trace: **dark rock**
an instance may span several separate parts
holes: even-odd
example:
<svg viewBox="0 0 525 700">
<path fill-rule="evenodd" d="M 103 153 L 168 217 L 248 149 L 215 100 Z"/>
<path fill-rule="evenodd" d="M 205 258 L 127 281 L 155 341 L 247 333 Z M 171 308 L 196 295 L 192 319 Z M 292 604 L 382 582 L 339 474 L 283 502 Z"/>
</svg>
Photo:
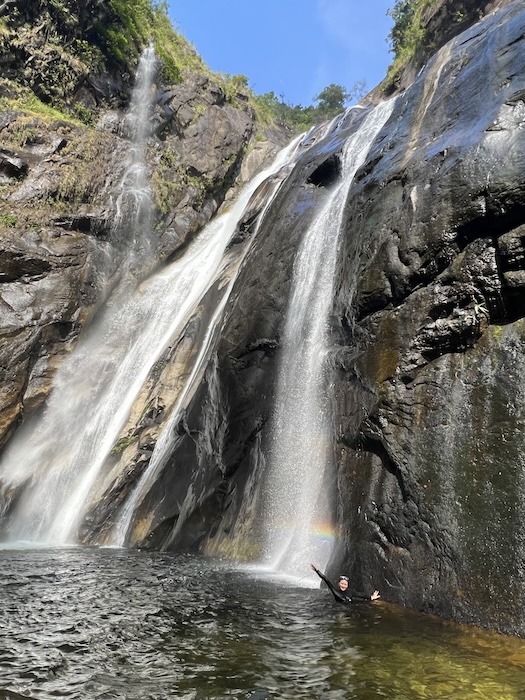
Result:
<svg viewBox="0 0 525 700">
<path fill-rule="evenodd" d="M 0 149 L 0 171 L 4 173 L 9 177 L 20 178 L 26 174 L 28 170 L 28 163 L 17 156 L 12 152 L 7 151 L 3 149 Z"/>
<path fill-rule="evenodd" d="M 515 229 L 499 237 L 497 243 L 501 269 L 505 272 L 515 271 L 519 271 L 523 269 L 525 265 L 525 226 L 520 226 Z"/>
<path fill-rule="evenodd" d="M 420 609 L 514 633 L 524 633 L 517 613 L 520 585 L 513 573 L 519 565 L 509 541 L 520 536 L 509 523 L 519 517 L 513 489 L 515 460 L 506 444 L 509 433 L 517 434 L 521 411 L 516 388 L 507 385 L 519 375 L 523 305 L 521 231 L 525 217 L 522 171 L 525 153 L 519 118 L 523 58 L 518 48 L 525 35 L 525 15 L 519 3 L 512 3 L 495 16 L 484 19 L 439 52 L 394 109 L 388 140 L 378 145 L 353 192 L 347 225 L 347 257 L 356 239 L 365 241 L 371 254 L 358 285 L 359 322 L 361 354 L 352 370 L 342 373 L 338 383 L 338 414 L 344 417 L 340 439 L 344 449 L 339 471 L 347 486 L 343 487 L 344 521 L 349 533 L 344 558 L 353 575 L 364 583 L 385 578 L 384 596 Z M 344 301 L 354 295 L 350 270 L 342 270 L 339 300 L 341 316 L 353 314 Z M 500 88 L 478 97 L 490 71 Z M 364 411 L 351 413 L 344 398 L 349 392 Z M 501 604 L 492 592 L 506 585 L 510 596 Z M 439 90 L 427 92 L 439 77 Z M 450 57 L 442 65 L 440 55 Z"/>
<path fill-rule="evenodd" d="M 308 178 L 307 182 L 319 187 L 319 186 L 328 187 L 335 183 L 341 177 L 341 165 L 338 157 L 334 155 L 328 158 L 316 168 Z"/>
<path fill-rule="evenodd" d="M 521 2 L 512 2 L 455 38 L 438 52 L 396 104 L 390 120 L 379 135 L 356 176 L 347 201 L 332 324 L 335 385 L 340 523 L 344 535 L 332 563 L 346 568 L 362 588 L 374 582 L 386 600 L 508 632 L 525 634 L 519 610 L 523 592 L 519 571 L 522 533 L 520 499 L 523 404 L 523 261 L 522 228 L 525 222 L 525 135 L 523 117 L 525 11 Z M 265 464 L 264 445 L 280 345 L 280 325 L 288 294 L 292 263 L 299 240 L 323 200 L 324 188 L 310 185 L 326 183 L 324 163 L 334 162 L 347 132 L 312 145 L 276 198 L 244 264 L 219 347 L 215 381 L 208 375 L 187 412 L 168 467 L 153 501 L 170 488 L 169 470 L 184 464 L 183 483 L 177 482 L 170 508 L 155 507 L 154 544 L 240 557 L 258 556 L 256 504 Z M 221 415 L 221 440 L 209 441 L 211 413 L 212 405 Z M 236 240 L 240 245 L 253 227 L 248 213 Z"/>
</svg>

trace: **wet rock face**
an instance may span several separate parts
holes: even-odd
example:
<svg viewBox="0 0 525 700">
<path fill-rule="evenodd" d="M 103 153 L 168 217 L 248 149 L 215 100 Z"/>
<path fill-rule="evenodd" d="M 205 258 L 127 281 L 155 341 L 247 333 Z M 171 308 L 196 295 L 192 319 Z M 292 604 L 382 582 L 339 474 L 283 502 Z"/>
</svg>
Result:
<svg viewBox="0 0 525 700">
<path fill-rule="evenodd" d="M 405 90 L 410 87 L 425 64 L 432 56 L 448 42 L 494 11 L 507 5 L 514 0 L 427 0 L 418 4 L 417 12 L 419 17 L 420 34 L 415 40 L 417 47 L 411 58 L 403 67 L 392 83 L 388 80 L 372 91 L 372 96 L 379 97 L 385 87 L 389 94 Z"/>
<path fill-rule="evenodd" d="M 92 315 L 105 285 L 111 284 L 127 247 L 126 217 L 116 226 L 120 214 L 118 202 L 132 133 L 125 111 L 101 109 L 96 128 L 83 127 L 78 122 L 11 109 L 0 112 L 0 257 L 0 331 L 1 343 L 0 447 L 4 445 L 19 423 L 42 405 L 51 389 L 54 372 L 64 353 L 69 351 L 85 321 Z M 151 117 L 151 134 L 147 150 L 153 201 L 153 265 L 172 256 L 212 217 L 238 180 L 241 165 L 255 131 L 254 115 L 245 103 L 233 104 L 227 101 L 220 86 L 207 77 L 190 75 L 181 85 L 159 87 Z M 266 141 L 265 158 L 271 157 L 287 136 L 275 130 Z M 2 86 L 7 97 L 18 97 L 19 84 L 14 82 Z"/>
<path fill-rule="evenodd" d="M 2 313 L 0 318 L 2 385 L 0 404 L 0 445 L 4 444 L 24 414 L 28 415 L 40 406 L 51 389 L 53 374 L 63 355 L 69 348 L 97 297 L 96 266 L 99 259 L 98 244 L 92 235 L 108 229 L 109 225 L 103 214 L 95 215 L 96 207 L 86 210 L 83 227 L 75 225 L 85 199 L 92 196 L 106 185 L 116 143 L 101 133 L 98 142 L 78 126 L 56 120 L 47 123 L 43 118 L 12 111 L 2 113 L 0 127 L 2 142 L 2 203 L 0 211 L 0 302 Z M 67 214 L 68 201 L 75 207 L 75 213 Z M 86 168 L 86 159 L 90 164 L 90 173 Z"/>
<path fill-rule="evenodd" d="M 163 471 L 138 509 L 131 541 L 143 546 L 198 550 L 253 559 L 259 542 L 254 526 L 260 489 L 259 475 L 263 466 L 263 434 L 272 406 L 273 387 L 276 374 L 282 317 L 289 291 L 293 262 L 301 236 L 328 195 L 327 188 L 309 183 L 311 176 L 328 158 L 321 142 L 301 160 L 286 180 L 290 167 L 284 168 L 255 192 L 228 249 L 228 258 L 233 259 L 248 251 L 230 296 L 220 336 L 202 384 L 180 415 L 180 419 L 170 432 L 174 444 Z M 183 341 L 199 349 L 207 318 L 200 313 L 185 333 Z M 282 183 L 261 228 L 257 227 L 257 216 L 265 205 L 270 191 L 278 183 Z M 222 281 L 208 294 L 200 309 L 213 308 L 226 281 Z M 348 132 L 335 135 L 327 147 L 338 152 Z M 156 389 L 164 395 L 171 359 L 167 363 Z M 106 514 L 96 515 L 100 522 L 112 518 L 109 507 Z"/>
<path fill-rule="evenodd" d="M 521 383 L 524 303 L 523 226 L 525 219 L 524 55 L 525 15 L 521 3 L 512 3 L 447 44 L 410 89 L 399 97 L 389 125 L 371 158 L 374 168 L 364 167 L 350 197 L 346 242 L 347 260 L 357 239 L 366 249 L 365 271 L 358 284 L 358 306 L 349 309 L 351 270 L 342 265 L 337 306 L 341 317 L 356 315 L 360 356 L 349 372 L 341 371 L 337 388 L 337 415 L 341 426 L 340 503 L 345 532 L 342 559 L 364 586 L 379 581 L 386 597 L 414 607 L 516 633 L 525 633 L 518 610 L 522 599 L 521 563 L 522 419 Z"/>
<path fill-rule="evenodd" d="M 359 588 L 380 588 L 384 598 L 423 610 L 513 633 L 525 634 L 520 608 L 523 597 L 522 564 L 523 435 L 523 365 L 525 173 L 525 12 L 521 2 L 512 2 L 456 38 L 435 55 L 411 87 L 398 97 L 391 117 L 378 136 L 349 193 L 333 317 L 335 389 L 333 425 L 337 450 L 338 511 L 341 537 L 331 565 L 346 568 Z M 277 199 L 239 280 L 217 355 L 214 401 L 204 383 L 200 411 L 194 406 L 181 428 L 182 462 L 173 454 L 173 474 L 183 463 L 188 485 L 183 510 L 174 504 L 164 520 L 159 510 L 155 544 L 244 557 L 257 556 L 257 503 L 264 472 L 264 449 L 279 348 L 281 321 L 286 304 L 295 249 L 323 197 L 325 176 L 335 172 L 322 163 L 334 163 L 342 145 L 337 141 L 302 163 Z M 221 408 L 221 440 L 209 443 L 205 417 L 213 404 Z M 210 471 L 190 476 L 187 469 L 202 460 L 206 453 Z"/>
</svg>

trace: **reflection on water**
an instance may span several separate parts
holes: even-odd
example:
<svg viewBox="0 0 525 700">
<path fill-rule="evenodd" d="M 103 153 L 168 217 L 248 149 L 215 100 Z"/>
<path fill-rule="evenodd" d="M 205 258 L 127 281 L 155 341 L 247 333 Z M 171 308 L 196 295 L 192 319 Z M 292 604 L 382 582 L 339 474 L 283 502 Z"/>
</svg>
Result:
<svg viewBox="0 0 525 700">
<path fill-rule="evenodd" d="M 287 585 L 262 575 L 236 570 L 228 564 L 193 557 L 120 550 L 73 548 L 49 550 L 0 550 L 2 565 L 0 616 L 0 700 L 67 698 L 144 700 L 241 698 L 264 699 L 374 700 L 385 697 L 394 700 L 444 699 L 449 700 L 525 700 L 525 645 L 523 641 L 445 623 L 384 604 L 337 606 L 326 591 Z"/>
</svg>

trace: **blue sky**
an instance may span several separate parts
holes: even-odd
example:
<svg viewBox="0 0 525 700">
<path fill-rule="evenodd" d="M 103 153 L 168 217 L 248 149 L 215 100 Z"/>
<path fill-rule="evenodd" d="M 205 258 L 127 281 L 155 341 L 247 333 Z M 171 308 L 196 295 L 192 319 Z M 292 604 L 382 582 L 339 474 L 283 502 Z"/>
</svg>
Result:
<svg viewBox="0 0 525 700">
<path fill-rule="evenodd" d="M 365 80 L 369 90 L 381 81 L 392 58 L 386 41 L 392 22 L 385 12 L 394 5 L 394 0 L 266 0 L 256 3 L 245 0 L 168 0 L 170 15 L 174 25 L 193 45 L 212 70 L 219 72 L 246 75 L 252 88 L 258 93 L 273 91 L 291 104 L 310 105 L 317 94 L 330 83 L 337 83 L 350 90 L 357 81 Z"/>
</svg>

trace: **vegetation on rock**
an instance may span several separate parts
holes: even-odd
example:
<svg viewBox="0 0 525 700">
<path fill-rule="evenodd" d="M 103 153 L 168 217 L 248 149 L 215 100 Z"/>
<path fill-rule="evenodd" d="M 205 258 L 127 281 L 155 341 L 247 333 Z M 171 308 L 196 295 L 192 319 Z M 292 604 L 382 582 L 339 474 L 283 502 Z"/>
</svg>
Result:
<svg viewBox="0 0 525 700">
<path fill-rule="evenodd" d="M 23 0 L 14 0 L 11 4 L 9 15 L 2 20 L 0 35 L 0 63 L 5 77 L 31 89 L 38 99 L 59 109 L 69 111 L 83 122 L 89 122 L 89 109 L 96 107 L 98 101 L 104 98 L 104 86 L 96 83 L 102 76 L 125 93 L 131 82 L 139 56 L 145 46 L 152 41 L 162 62 L 162 80 L 167 83 L 180 83 L 183 71 L 188 70 L 206 74 L 211 73 L 195 50 L 173 27 L 168 16 L 166 3 L 153 3 L 149 0 L 56 0 L 38 0 L 28 3 Z M 89 102 L 82 93 L 87 84 L 94 96 Z"/>
<path fill-rule="evenodd" d="M 122 63 L 136 62 L 144 46 L 150 42 L 154 43 L 156 51 L 163 63 L 163 80 L 168 83 L 179 83 L 184 69 L 206 74 L 211 73 L 198 54 L 184 37 L 174 29 L 168 15 L 167 2 L 151 2 L 151 0 L 108 0 L 119 21 L 115 26 L 98 25 L 97 30 L 101 44 L 106 46 L 109 56 Z"/>
<path fill-rule="evenodd" d="M 315 106 L 290 105 L 273 91 L 259 96 L 250 87 L 246 75 L 214 74 L 182 34 L 175 29 L 169 17 L 166 0 L 30 0 L 10 0 L 8 13 L 0 21 L 0 66 L 4 78 L 32 93 L 19 108 L 42 114 L 44 104 L 60 111 L 66 118 L 89 125 L 95 122 L 98 108 L 110 102 L 121 108 L 127 102 L 138 59 L 145 46 L 152 42 L 161 62 L 161 79 L 164 84 L 179 84 L 187 73 L 204 75 L 215 80 L 220 86 L 227 102 L 245 108 L 249 105 L 262 125 L 280 122 L 300 131 L 343 110 L 348 99 L 359 99 L 364 96 L 364 83 L 358 83 L 350 91 L 339 85 L 329 85 L 314 98 Z M 0 95 L 7 96 L 6 83 L 0 86 Z"/>
<path fill-rule="evenodd" d="M 484 14 L 489 1 L 469 0 L 397 0 L 388 12 L 394 21 L 388 38 L 395 58 L 388 70 L 388 74 L 383 86 L 385 90 L 389 90 L 397 84 L 404 69 L 410 65 L 418 68 L 438 49 L 451 38 L 481 18 Z"/>
<path fill-rule="evenodd" d="M 307 129 L 316 123 L 332 118 L 345 109 L 346 104 L 350 101 L 357 101 L 363 98 L 366 92 L 366 84 L 362 81 L 358 81 L 349 92 L 343 86 L 333 83 L 323 89 L 313 100 L 318 104 L 304 107 L 300 104 L 294 106 L 285 102 L 283 97 L 279 98 L 273 91 L 265 94 L 254 96 L 256 111 L 259 117 L 268 121 L 275 120 L 289 124 L 298 131 Z"/>
</svg>

